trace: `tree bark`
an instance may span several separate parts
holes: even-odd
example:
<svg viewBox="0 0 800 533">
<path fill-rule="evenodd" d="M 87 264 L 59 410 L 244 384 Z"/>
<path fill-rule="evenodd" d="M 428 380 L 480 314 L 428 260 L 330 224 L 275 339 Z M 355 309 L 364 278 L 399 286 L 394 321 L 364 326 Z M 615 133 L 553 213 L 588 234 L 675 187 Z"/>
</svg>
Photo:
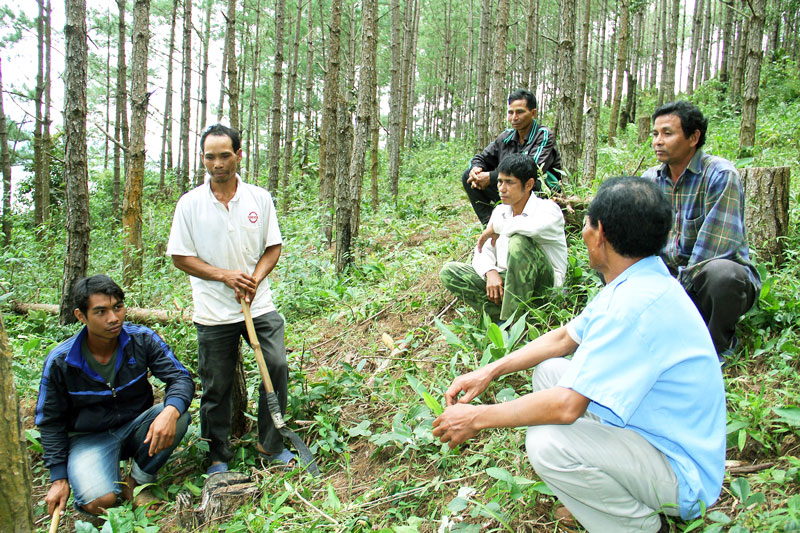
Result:
<svg viewBox="0 0 800 533">
<path fill-rule="evenodd" d="M 42 173 L 43 179 L 40 184 L 41 188 L 40 195 L 43 208 L 42 216 L 44 222 L 50 221 L 50 188 L 51 180 L 50 176 L 52 143 L 50 131 L 51 119 L 51 54 L 52 50 L 51 43 L 51 1 L 47 0 L 45 11 L 44 27 L 45 35 L 45 49 L 44 92 L 44 110 L 42 144 Z"/>
<path fill-rule="evenodd" d="M 489 92 L 489 83 L 488 74 L 490 49 L 489 44 L 489 36 L 493 29 L 492 18 L 492 0 L 483 0 L 480 20 L 478 70 L 477 78 L 475 132 L 476 141 L 475 150 L 482 150 L 488 143 L 488 127 L 487 96 Z"/>
<path fill-rule="evenodd" d="M 752 10 L 749 27 L 747 48 L 746 69 L 742 107 L 739 147 L 740 152 L 750 152 L 755 144 L 755 139 L 761 65 L 763 56 L 762 44 L 765 16 L 766 0 L 750 0 L 749 4 Z"/>
<path fill-rule="evenodd" d="M 691 96 L 694 91 L 694 87 L 695 73 L 702 29 L 702 21 L 704 5 L 704 0 L 695 0 L 695 5 L 693 19 L 692 36 L 690 54 L 690 59 L 687 76 L 687 86 L 686 90 L 687 94 Z"/>
<path fill-rule="evenodd" d="M 198 123 L 199 125 L 198 132 L 207 127 L 208 98 L 208 75 L 210 63 L 209 60 L 209 51 L 211 36 L 211 18 L 212 2 L 208 2 L 206 8 L 203 38 L 202 65 L 200 76 L 200 101 L 199 118 Z M 205 172 L 204 164 L 200 163 L 196 171 L 197 177 L 196 182 L 202 183 Z M 196 146 L 196 152 L 200 149 L 199 142 Z"/>
<path fill-rule="evenodd" d="M 235 34 L 236 10 L 236 0 L 228 0 L 228 8 L 226 18 L 226 39 L 225 43 L 227 59 L 227 74 L 228 84 L 227 91 L 229 103 L 229 115 L 230 125 L 233 129 L 240 130 L 239 107 L 239 87 L 236 57 Z"/>
<path fill-rule="evenodd" d="M 332 215 L 334 203 L 335 168 L 336 154 L 336 131 L 338 108 L 341 22 L 342 0 L 333 0 L 331 7 L 331 17 L 329 35 L 329 47 L 327 51 L 327 66 L 324 83 L 322 127 L 319 150 L 319 177 L 320 216 L 321 226 L 325 240 L 330 245 L 332 241 Z"/>
<path fill-rule="evenodd" d="M 391 0 L 391 34 L 390 81 L 389 124 L 388 139 L 389 178 L 391 195 L 396 200 L 398 195 L 401 140 L 401 130 L 402 126 L 401 117 L 403 100 L 402 89 L 402 74 L 401 70 L 402 60 L 402 35 L 403 13 L 400 9 L 400 0 Z"/>
<path fill-rule="evenodd" d="M 490 128 L 497 134 L 505 129 L 506 119 L 506 99 L 508 95 L 505 82 L 507 68 L 506 64 L 509 10 L 509 0 L 498 0 L 497 16 L 495 26 L 495 40 L 491 91 L 491 110 Z"/>
<path fill-rule="evenodd" d="M 127 87 L 127 74 L 126 51 L 125 45 L 127 40 L 125 18 L 126 0 L 117 0 L 118 12 L 118 43 L 117 86 L 116 108 L 118 129 L 115 125 L 115 139 L 126 149 L 120 150 L 119 145 L 115 145 L 115 162 L 112 199 L 112 212 L 119 217 L 120 209 L 122 185 L 124 179 L 122 173 L 127 174 L 129 161 L 128 147 L 129 143 L 129 133 L 127 104 L 128 100 Z M 122 160 L 122 166 L 120 169 L 120 156 Z M 120 130 L 117 136 L 117 129 Z"/>
<path fill-rule="evenodd" d="M 314 63 L 313 59 L 314 55 L 313 38 L 314 33 L 312 4 L 309 4 L 309 14 L 307 20 L 306 55 L 305 98 L 305 119 L 303 139 L 303 148 L 302 159 L 300 167 L 301 177 L 306 175 L 309 158 L 309 139 L 313 137 L 315 129 L 314 125 L 313 114 L 312 100 L 314 84 Z"/>
<path fill-rule="evenodd" d="M 132 59 L 133 64 L 132 71 L 131 100 L 132 104 L 130 158 L 130 167 L 126 175 L 125 196 L 123 206 L 123 227 L 125 231 L 125 244 L 123 248 L 123 285 L 130 288 L 141 277 L 143 248 L 142 235 L 142 200 L 145 164 L 145 140 L 148 99 L 147 82 L 147 67 L 149 47 L 149 20 L 150 0 L 134 0 L 132 38 L 133 42 Z M 184 167 L 188 169 L 188 148 Z"/>
<path fill-rule="evenodd" d="M 575 84 L 574 73 L 575 47 L 574 39 L 575 33 L 575 0 L 563 0 L 560 4 L 560 10 L 559 14 L 560 24 L 558 52 L 558 85 L 559 89 L 558 98 L 558 136 L 564 170 L 568 172 L 576 172 L 578 167 L 579 142 L 576 136 L 575 121 L 575 100 L 573 92 Z"/>
<path fill-rule="evenodd" d="M 745 192 L 745 219 L 749 243 L 758 251 L 760 263 L 774 261 L 776 265 L 780 265 L 784 259 L 784 253 L 789 227 L 790 167 L 773 167 L 771 168 L 747 168 L 742 170 L 741 178 Z"/>
<path fill-rule="evenodd" d="M 582 136 L 584 109 L 584 103 L 586 91 L 588 64 L 588 47 L 589 43 L 588 39 L 591 20 L 591 0 L 585 0 L 583 8 L 583 18 L 580 39 L 580 48 L 578 53 L 577 80 L 577 90 L 575 95 L 576 105 L 575 109 L 576 137 L 581 140 Z"/>
<path fill-rule="evenodd" d="M 714 4 L 710 4 L 705 11 L 705 20 L 703 28 L 702 44 L 700 52 L 701 61 L 695 79 L 695 88 L 699 87 L 700 84 L 710 79 L 710 69 L 711 65 L 710 48 L 712 33 L 712 16 Z"/>
<path fill-rule="evenodd" d="M 651 124 L 650 126 L 651 118 L 649 115 L 646 115 L 638 118 L 637 127 L 637 141 L 640 145 L 645 142 L 650 138 L 651 130 Z"/>
<path fill-rule="evenodd" d="M 729 75 L 729 67 L 732 54 L 732 42 L 731 42 L 733 23 L 733 10 L 730 5 L 726 4 L 722 7 L 724 14 L 724 18 L 722 36 L 722 44 L 721 61 L 719 75 L 720 81 L 724 84 L 728 83 Z"/>
<path fill-rule="evenodd" d="M 65 88 L 64 111 L 65 158 L 66 225 L 67 233 L 65 265 L 62 280 L 60 311 L 60 323 L 67 324 L 75 322 L 71 289 L 76 280 L 86 276 L 90 236 L 86 128 L 88 72 L 88 55 L 85 0 L 67 0 L 64 32 L 65 40 Z"/>
<path fill-rule="evenodd" d="M 162 131 L 161 150 L 159 168 L 159 190 L 164 192 L 167 163 L 167 150 L 171 151 L 171 135 L 168 143 L 168 132 L 171 132 L 172 127 L 172 97 L 173 93 L 172 70 L 172 64 L 175 40 L 175 28 L 177 17 L 178 0 L 173 0 L 170 29 L 170 35 L 167 62 L 167 73 Z"/>
<path fill-rule="evenodd" d="M 38 8 L 38 15 L 36 20 L 37 36 L 37 63 L 36 86 L 34 94 L 35 122 L 33 135 L 34 139 L 33 145 L 34 151 L 34 224 L 38 226 L 44 222 L 44 213 L 45 207 L 42 203 L 41 193 L 42 183 L 45 179 L 42 170 L 43 149 L 42 144 L 43 116 L 44 68 L 44 0 L 37 0 Z"/>
<path fill-rule="evenodd" d="M 268 188 L 274 196 L 278 191 L 280 164 L 280 144 L 282 127 L 281 116 L 282 81 L 283 80 L 284 40 L 285 0 L 275 0 L 275 29 L 274 40 L 275 44 L 272 97 L 271 138 L 269 160 L 270 169 L 269 170 Z"/>
<path fill-rule="evenodd" d="M 283 177 L 281 186 L 282 196 L 282 209 L 285 214 L 288 210 L 292 196 L 290 181 L 293 165 L 294 128 L 295 96 L 298 74 L 300 35 L 302 24 L 303 0 L 298 0 L 296 10 L 296 16 L 293 47 L 290 71 L 287 87 L 286 120 L 286 128 L 284 148 L 284 162 Z"/>
<path fill-rule="evenodd" d="M 10 159 L 8 147 L 8 139 L 6 119 L 3 102 L 3 96 L 2 73 L 0 67 L 0 167 L 2 171 L 3 180 L 3 205 L 2 230 L 4 237 L 4 245 L 8 246 L 11 242 L 12 231 L 11 210 L 11 193 L 12 185 Z"/>
<path fill-rule="evenodd" d="M 189 176 L 190 163 L 189 142 L 189 131 L 191 111 L 191 79 L 192 75 L 191 66 L 192 1 L 184 0 L 184 15 L 183 40 L 182 44 L 183 54 L 182 60 L 183 72 L 181 116 L 180 134 L 181 144 L 181 164 L 179 186 L 181 194 L 187 191 L 190 185 Z"/>
<path fill-rule="evenodd" d="M 597 153 L 597 143 L 598 139 L 597 132 L 597 112 L 594 103 L 591 99 L 585 117 L 585 126 L 583 171 L 582 175 L 581 184 L 587 186 L 595 180 L 596 175 Z"/>
<path fill-rule="evenodd" d="M 4 482 L 0 486 L 0 530 L 15 533 L 25 533 L 34 531 L 31 478 L 23 420 L 20 410 L 14 381 L 13 358 L 2 319 L 0 314 L 0 395 L 4 400 L 0 406 L 0 469 L 3 473 Z"/>
<path fill-rule="evenodd" d="M 618 40 L 616 64 L 616 71 L 614 83 L 608 138 L 609 145 L 614 147 L 614 139 L 617 134 L 617 128 L 622 93 L 623 77 L 627 60 L 628 32 L 628 22 L 630 6 L 629 0 L 619 0 L 619 15 L 620 19 L 618 29 Z"/>
</svg>

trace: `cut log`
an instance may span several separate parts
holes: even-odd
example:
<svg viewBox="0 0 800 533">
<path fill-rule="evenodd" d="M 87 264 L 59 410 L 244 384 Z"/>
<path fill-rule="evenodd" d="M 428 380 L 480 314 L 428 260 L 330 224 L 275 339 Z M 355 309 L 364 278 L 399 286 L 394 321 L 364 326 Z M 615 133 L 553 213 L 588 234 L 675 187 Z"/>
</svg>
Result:
<svg viewBox="0 0 800 533">
<path fill-rule="evenodd" d="M 164 310 L 129 307 L 126 310 L 126 317 L 129 321 L 147 325 L 150 324 L 164 324 L 176 321 L 179 322 L 192 322 L 192 312 L 188 309 Z M 12 310 L 18 314 L 27 314 L 32 311 L 41 311 L 51 314 L 59 314 L 59 309 L 58 305 L 17 302 L 12 303 Z"/>
<path fill-rule="evenodd" d="M 649 139 L 651 132 L 651 126 L 650 124 L 651 120 L 650 116 L 643 116 L 638 118 L 637 123 L 638 132 L 637 141 L 639 144 L 643 144 Z"/>
<path fill-rule="evenodd" d="M 570 196 L 566 197 L 557 195 L 553 195 L 552 200 L 556 202 L 562 210 L 567 228 L 580 230 L 583 226 L 584 218 L 588 209 L 591 199 L 587 199 L 576 196 Z"/>
<path fill-rule="evenodd" d="M 788 235 L 789 217 L 790 167 L 759 167 L 742 169 L 741 175 L 742 184 L 745 192 L 745 222 L 750 246 L 758 252 L 759 259 L 763 262 L 772 261 L 777 265 L 782 262 L 786 236 Z"/>
</svg>

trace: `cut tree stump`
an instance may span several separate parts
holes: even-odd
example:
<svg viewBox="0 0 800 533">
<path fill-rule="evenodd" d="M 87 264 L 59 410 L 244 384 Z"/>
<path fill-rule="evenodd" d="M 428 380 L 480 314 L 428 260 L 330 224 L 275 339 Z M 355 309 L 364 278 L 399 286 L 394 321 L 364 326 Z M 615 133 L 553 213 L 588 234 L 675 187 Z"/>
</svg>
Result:
<svg viewBox="0 0 800 533">
<path fill-rule="evenodd" d="M 756 249 L 761 261 L 774 261 L 777 266 L 782 262 L 785 245 L 785 238 L 788 234 L 789 219 L 790 167 L 758 167 L 742 169 L 740 174 L 745 194 L 745 222 L 750 246 Z"/>
<path fill-rule="evenodd" d="M 258 488 L 247 475 L 237 472 L 230 471 L 210 475 L 207 479 L 200 497 L 200 505 L 193 509 L 191 493 L 187 491 L 181 492 L 176 499 L 176 509 L 181 528 L 187 531 L 194 531 L 218 521 L 228 520 L 239 508 L 255 499 L 258 494 Z"/>
</svg>

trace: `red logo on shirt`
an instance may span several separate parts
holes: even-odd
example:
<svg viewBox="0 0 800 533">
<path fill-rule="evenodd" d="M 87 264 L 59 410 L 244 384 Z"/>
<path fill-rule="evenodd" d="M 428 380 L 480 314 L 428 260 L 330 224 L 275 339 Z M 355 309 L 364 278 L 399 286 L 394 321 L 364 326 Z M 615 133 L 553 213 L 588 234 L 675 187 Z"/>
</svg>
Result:
<svg viewBox="0 0 800 533">
<path fill-rule="evenodd" d="M 258 214 L 254 211 L 249 213 L 248 218 L 249 221 L 254 224 L 258 221 Z"/>
</svg>

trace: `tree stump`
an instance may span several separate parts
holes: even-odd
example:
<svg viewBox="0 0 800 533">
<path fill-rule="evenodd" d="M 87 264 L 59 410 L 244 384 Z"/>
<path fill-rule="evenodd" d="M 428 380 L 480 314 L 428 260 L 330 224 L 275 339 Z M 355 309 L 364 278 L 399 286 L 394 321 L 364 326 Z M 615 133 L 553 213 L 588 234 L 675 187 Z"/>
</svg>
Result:
<svg viewBox="0 0 800 533">
<path fill-rule="evenodd" d="M 176 499 L 176 511 L 180 525 L 184 530 L 193 531 L 217 521 L 227 520 L 242 506 L 254 500 L 258 493 L 258 488 L 247 475 L 237 472 L 229 471 L 210 475 L 207 479 L 201 494 L 201 502 L 197 508 L 192 508 L 192 501 L 191 494 L 185 491 L 179 494 Z"/>
<path fill-rule="evenodd" d="M 638 132 L 637 143 L 642 144 L 649 139 L 651 131 L 651 120 L 650 116 L 643 116 L 638 118 L 637 122 Z"/>
<path fill-rule="evenodd" d="M 583 173 L 580 179 L 580 185 L 587 186 L 595 179 L 596 175 L 597 151 L 597 111 L 592 101 L 590 100 L 588 109 L 585 115 L 584 132 L 584 150 Z"/>
<path fill-rule="evenodd" d="M 790 167 L 761 167 L 759 168 L 746 168 L 741 171 L 741 178 L 745 194 L 745 222 L 750 246 L 756 249 L 761 261 L 773 261 L 778 265 L 783 259 L 783 255 L 789 222 Z"/>
</svg>

